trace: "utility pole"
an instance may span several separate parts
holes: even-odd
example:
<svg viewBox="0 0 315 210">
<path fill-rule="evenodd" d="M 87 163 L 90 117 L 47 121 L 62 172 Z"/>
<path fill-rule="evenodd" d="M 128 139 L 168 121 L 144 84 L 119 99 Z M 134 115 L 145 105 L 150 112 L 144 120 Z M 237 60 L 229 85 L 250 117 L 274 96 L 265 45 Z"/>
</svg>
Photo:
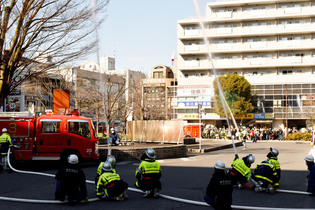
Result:
<svg viewBox="0 0 315 210">
<path fill-rule="evenodd" d="M 201 116 L 202 110 L 202 104 L 198 104 L 199 118 L 199 133 L 200 137 L 199 144 L 199 150 L 201 153 L 201 141 L 202 137 L 201 130 L 201 120 L 202 114 Z"/>
<path fill-rule="evenodd" d="M 286 89 L 286 132 L 285 136 L 287 139 L 288 131 L 288 101 L 287 88 L 287 84 L 285 85 Z"/>
</svg>

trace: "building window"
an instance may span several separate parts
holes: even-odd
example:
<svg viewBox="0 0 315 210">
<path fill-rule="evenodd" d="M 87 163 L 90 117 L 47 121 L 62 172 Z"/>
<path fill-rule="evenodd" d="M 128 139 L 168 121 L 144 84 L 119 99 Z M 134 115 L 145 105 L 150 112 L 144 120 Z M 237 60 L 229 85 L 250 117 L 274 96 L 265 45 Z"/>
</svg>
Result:
<svg viewBox="0 0 315 210">
<path fill-rule="evenodd" d="M 153 78 L 163 78 L 163 71 L 155 71 L 157 72 L 153 72 Z"/>
<path fill-rule="evenodd" d="M 45 133 L 60 133 L 60 127 L 61 119 L 59 122 L 59 120 L 57 121 L 42 121 L 42 131 L 40 132 Z"/>
<path fill-rule="evenodd" d="M 283 70 L 282 73 L 284 75 L 290 75 L 294 72 L 291 70 Z"/>
</svg>

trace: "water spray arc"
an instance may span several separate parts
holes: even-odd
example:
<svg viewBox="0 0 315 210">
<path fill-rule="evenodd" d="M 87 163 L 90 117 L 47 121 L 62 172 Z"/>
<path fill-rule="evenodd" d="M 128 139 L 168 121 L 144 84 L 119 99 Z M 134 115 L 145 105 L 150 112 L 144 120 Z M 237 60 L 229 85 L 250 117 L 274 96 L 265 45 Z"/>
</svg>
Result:
<svg viewBox="0 0 315 210">
<path fill-rule="evenodd" d="M 101 96 L 104 110 L 104 115 L 106 130 L 107 138 L 108 152 L 108 156 L 111 155 L 111 151 L 109 139 L 109 127 L 106 110 L 106 93 L 107 87 L 106 89 L 106 84 L 103 80 L 102 76 L 100 63 L 99 56 L 99 37 L 97 28 L 95 29 L 96 45 L 96 50 L 97 62 L 99 65 L 99 76 L 100 92 Z M 92 0 L 92 5 L 93 17 L 96 23 L 96 5 L 94 0 Z"/>
<path fill-rule="evenodd" d="M 210 44 L 208 38 L 207 38 L 205 29 L 201 15 L 197 0 L 193 0 L 196 12 L 198 14 L 199 22 L 204 40 L 207 50 L 209 59 L 210 61 L 212 70 L 215 77 L 215 78 L 219 93 L 222 106 L 224 111 L 228 126 L 229 134 L 231 137 L 231 127 L 229 121 L 227 112 L 226 107 L 228 107 L 229 112 L 234 124 L 234 125 L 238 133 L 238 127 L 235 120 L 230 108 L 223 94 L 223 93 L 219 80 L 217 76 L 216 70 L 214 66 L 212 58 L 212 54 L 210 50 Z M 235 146 L 234 139 L 232 139 L 232 142 L 234 153 L 237 154 L 236 148 Z M 210 70 L 209 72 L 209 77 L 210 75 Z"/>
</svg>

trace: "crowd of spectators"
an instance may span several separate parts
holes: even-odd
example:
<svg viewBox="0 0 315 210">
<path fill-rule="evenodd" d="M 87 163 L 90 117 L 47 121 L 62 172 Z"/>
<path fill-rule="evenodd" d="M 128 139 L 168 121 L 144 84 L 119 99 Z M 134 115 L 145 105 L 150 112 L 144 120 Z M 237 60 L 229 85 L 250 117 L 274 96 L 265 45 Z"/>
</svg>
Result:
<svg viewBox="0 0 315 210">
<path fill-rule="evenodd" d="M 255 142 L 258 140 L 283 140 L 283 139 L 285 135 L 285 129 L 280 128 L 263 127 L 257 128 L 259 127 L 247 127 L 243 126 L 243 127 L 239 126 L 237 131 L 236 127 L 231 126 L 231 133 L 229 133 L 229 129 L 224 127 L 222 128 L 213 127 L 209 126 L 205 126 L 207 127 L 203 130 L 203 135 L 202 133 L 203 138 L 216 139 L 235 139 L 244 138 L 244 133 L 246 133 L 246 139 Z M 300 132 L 312 132 L 311 128 L 307 129 L 303 128 L 303 129 L 298 130 L 294 127 L 292 128 L 288 128 L 288 134 Z M 245 130 L 247 131 L 245 132 L 241 132 Z"/>
</svg>

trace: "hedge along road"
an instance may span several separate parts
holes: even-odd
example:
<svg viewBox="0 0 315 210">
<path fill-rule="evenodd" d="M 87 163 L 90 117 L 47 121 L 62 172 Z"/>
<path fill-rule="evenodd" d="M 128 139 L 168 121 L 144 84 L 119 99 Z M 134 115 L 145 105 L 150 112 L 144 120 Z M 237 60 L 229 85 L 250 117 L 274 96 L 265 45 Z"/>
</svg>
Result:
<svg viewBox="0 0 315 210">
<path fill-rule="evenodd" d="M 228 167 L 234 158 L 233 148 L 183 158 L 173 159 L 159 160 L 162 166 L 163 173 L 162 180 L 163 188 L 161 193 L 167 195 L 202 202 L 204 192 L 213 171 L 213 165 L 218 160 L 223 160 Z M 280 188 L 284 189 L 305 191 L 306 187 L 306 167 L 304 159 L 310 148 L 308 143 L 280 142 L 261 142 L 254 144 L 248 144 L 245 151 L 238 150 L 240 157 L 244 156 L 251 153 L 257 158 L 252 168 L 259 162 L 265 159 L 270 146 L 277 148 L 280 152 L 279 159 L 283 171 L 280 183 Z M 53 199 L 55 181 L 51 178 L 25 174 L 9 173 L 2 173 L 0 195 L 3 196 L 36 199 Z M 233 195 L 233 205 L 246 206 L 253 206 L 287 208 L 313 208 L 314 204 L 314 198 L 308 196 L 291 194 L 279 193 L 275 195 L 270 195 L 266 193 L 258 193 L 248 190 L 241 190 L 235 189 Z M 139 205 L 144 209 L 170 209 L 179 208 L 194 209 L 207 208 L 201 206 L 193 205 L 162 199 L 143 199 L 141 194 L 128 191 L 129 199 L 123 202 L 110 202 L 102 201 L 78 205 L 76 208 L 92 209 L 106 207 L 117 209 L 127 208 L 130 209 L 139 209 Z M 139 162 L 120 162 L 117 167 L 117 171 L 128 184 L 132 187 L 134 182 L 134 170 Z M 64 204 L 30 204 L 2 201 L 3 205 L 17 209 L 33 208 L 38 206 L 50 209 L 57 208 L 70 208 Z M 93 180 L 95 175 L 97 164 L 85 166 L 84 170 L 88 180 Z M 95 198 L 94 185 L 88 185 L 89 194 L 89 198 Z M 55 174 L 57 170 L 56 166 L 54 170 L 40 171 L 47 173 Z"/>
</svg>

